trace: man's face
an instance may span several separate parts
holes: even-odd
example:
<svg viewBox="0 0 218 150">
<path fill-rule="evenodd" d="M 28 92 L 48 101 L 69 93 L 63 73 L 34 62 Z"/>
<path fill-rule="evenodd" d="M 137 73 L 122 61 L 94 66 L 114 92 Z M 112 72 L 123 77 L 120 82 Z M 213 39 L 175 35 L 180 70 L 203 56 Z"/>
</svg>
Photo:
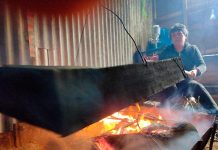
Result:
<svg viewBox="0 0 218 150">
<path fill-rule="evenodd" d="M 182 33 L 184 32 L 178 31 L 171 33 L 171 35 L 172 41 L 175 46 L 184 46 L 186 40 L 186 36 Z"/>
</svg>

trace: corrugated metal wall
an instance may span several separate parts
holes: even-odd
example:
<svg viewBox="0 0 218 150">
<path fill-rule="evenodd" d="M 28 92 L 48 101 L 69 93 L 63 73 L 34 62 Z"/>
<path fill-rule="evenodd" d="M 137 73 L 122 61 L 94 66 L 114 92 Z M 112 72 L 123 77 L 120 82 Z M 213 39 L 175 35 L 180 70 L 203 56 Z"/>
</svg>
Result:
<svg viewBox="0 0 218 150">
<path fill-rule="evenodd" d="M 0 3 L 0 10 L 1 8 L 0 15 L 0 42 L 1 40 L 0 47 L 0 65 L 3 64 L 22 64 L 22 65 L 26 64 L 30 64 L 29 54 L 28 33 L 26 32 L 27 26 L 26 17 L 24 13 L 18 8 L 15 9 L 8 5 L 4 4 L 4 5 Z"/>
<path fill-rule="evenodd" d="M 18 8 L 11 7 L 2 3 L 0 14 L 0 39 L 0 64 L 28 64 L 39 65 L 72 66 L 95 67 L 100 67 L 113 66 L 132 63 L 133 54 L 136 49 L 133 42 L 124 30 L 119 20 L 110 12 L 103 8 L 100 4 L 94 8 L 77 14 L 59 15 L 41 15 L 31 12 L 24 12 Z M 123 21 L 127 29 L 136 41 L 137 45 L 146 46 L 147 40 L 151 32 L 152 15 L 151 12 L 152 5 L 150 0 L 103 0 L 102 6 L 103 5 L 116 13 Z M 0 128 L 4 128 L 1 125 Z"/>
<path fill-rule="evenodd" d="M 17 65 L 24 65 L 31 64 L 30 58 L 29 55 L 29 45 L 27 27 L 26 17 L 25 13 L 20 10 L 19 8 L 15 8 L 6 4 L 1 1 L 0 2 L 0 66 L 4 64 Z M 1 114 L 0 115 L 0 131 L 10 130 L 12 129 L 12 125 L 15 120 Z"/>
<path fill-rule="evenodd" d="M 127 35 L 118 19 L 110 12 L 99 5 L 92 9 L 79 14 L 75 14 L 54 16 L 46 16 L 34 14 L 29 14 L 30 18 L 28 24 L 33 28 L 30 37 L 32 36 L 32 40 L 29 47 L 35 52 L 32 52 L 32 59 L 34 64 L 39 65 L 50 65 L 73 66 L 102 67 L 132 63 L 132 57 L 135 47 L 129 36 Z M 109 8 L 122 18 L 126 27 L 136 41 L 137 45 L 146 42 L 148 22 L 150 23 L 147 18 L 143 13 L 143 9 L 147 6 L 141 7 L 142 0 L 113 0 L 107 1 L 105 0 L 103 5 Z"/>
</svg>

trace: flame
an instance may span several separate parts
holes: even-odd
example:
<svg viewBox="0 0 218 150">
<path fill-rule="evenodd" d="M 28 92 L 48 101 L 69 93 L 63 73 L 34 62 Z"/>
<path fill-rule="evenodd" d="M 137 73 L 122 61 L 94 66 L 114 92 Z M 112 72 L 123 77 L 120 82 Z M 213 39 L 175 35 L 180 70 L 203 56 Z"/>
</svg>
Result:
<svg viewBox="0 0 218 150">
<path fill-rule="evenodd" d="M 149 120 L 140 120 L 139 123 L 138 123 L 141 128 L 143 128 L 147 127 L 151 125 L 151 121 Z"/>
<path fill-rule="evenodd" d="M 136 106 L 139 112 L 141 111 L 141 109 L 139 103 L 136 103 Z"/>
<path fill-rule="evenodd" d="M 124 115 L 120 114 L 122 113 L 117 112 L 108 117 L 103 119 L 104 120 L 99 121 L 102 122 L 103 122 L 104 126 L 105 129 L 108 130 L 114 129 L 121 121 L 126 120 L 128 122 L 132 122 L 135 120 L 132 116 Z M 119 129 L 118 130 L 119 132 Z"/>
<path fill-rule="evenodd" d="M 158 115 L 159 116 L 154 116 L 150 114 L 146 114 L 145 112 L 141 112 L 141 109 L 138 103 L 136 106 L 138 112 L 138 116 L 134 114 L 129 114 L 128 112 L 128 115 L 124 114 L 123 115 L 121 110 L 121 112 L 117 112 L 108 117 L 101 120 L 100 122 L 102 122 L 105 129 L 110 134 L 123 134 L 138 133 L 145 129 L 150 127 L 153 124 L 160 124 L 163 119 L 162 116 Z M 156 131 L 154 130 L 150 133 L 159 132 L 165 132 L 163 131 Z M 150 117 L 149 119 L 145 116 L 149 116 Z"/>
<path fill-rule="evenodd" d="M 99 138 L 96 142 L 96 146 L 97 146 L 99 150 L 116 150 L 109 144 L 108 143 L 104 138 Z"/>
<path fill-rule="evenodd" d="M 158 119 L 161 120 L 162 120 L 162 116 L 158 115 Z M 157 123 L 160 123 L 160 121 L 157 121 Z"/>
<path fill-rule="evenodd" d="M 165 136 L 170 134 L 170 126 L 168 126 L 172 123 L 164 119 L 163 118 L 160 114 L 161 113 L 162 114 L 158 109 L 153 107 L 151 108 L 145 108 L 141 107 L 138 103 L 134 106 L 130 106 L 105 118 L 100 121 L 102 124 L 104 129 L 104 133 L 102 136 L 95 138 L 95 142 L 99 150 L 112 150 L 116 149 L 110 141 L 108 141 L 107 137 L 111 136 L 111 135 L 116 137 L 116 135 L 125 134 L 124 136 L 128 136 L 128 134 L 135 134 L 139 133 L 145 135 L 157 135 L 157 134 Z"/>
</svg>

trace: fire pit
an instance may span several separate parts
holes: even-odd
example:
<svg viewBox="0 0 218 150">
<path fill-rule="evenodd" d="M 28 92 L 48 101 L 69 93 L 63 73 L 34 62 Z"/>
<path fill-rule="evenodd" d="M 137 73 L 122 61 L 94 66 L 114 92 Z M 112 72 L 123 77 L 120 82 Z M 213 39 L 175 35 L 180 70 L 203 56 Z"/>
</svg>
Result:
<svg viewBox="0 0 218 150">
<path fill-rule="evenodd" d="M 195 112 L 191 112 L 176 110 L 165 108 L 151 107 L 135 105 L 132 105 L 101 120 L 65 138 L 71 142 L 71 146 L 73 149 L 92 150 L 133 150 L 137 149 L 142 150 L 152 149 L 156 150 L 163 149 L 173 150 L 178 149 L 184 150 L 188 149 L 200 150 L 204 148 L 208 142 L 209 138 L 214 136 L 213 132 L 217 128 L 214 126 L 215 116 Z M 212 148 L 212 142 L 209 148 Z"/>
<path fill-rule="evenodd" d="M 215 120 L 214 116 L 197 113 L 154 107 L 148 107 L 136 105 L 132 105 L 151 95 L 159 92 L 177 83 L 185 78 L 180 59 L 173 59 L 160 62 L 149 62 L 148 64 L 128 65 L 105 68 L 92 68 L 80 69 L 76 68 L 21 66 L 5 66 L 0 68 L 0 97 L 0 111 L 6 114 L 17 118 L 18 119 L 58 133 L 64 136 L 70 135 L 69 142 L 73 149 L 96 150 L 109 149 L 107 150 L 127 149 L 200 149 L 204 148 L 214 129 L 213 124 Z"/>
<path fill-rule="evenodd" d="M 94 149 L 98 150 L 102 150 L 109 149 L 107 150 L 130 149 L 183 149 L 195 149 L 197 144 L 199 150 L 200 145 L 199 141 L 202 141 L 202 137 L 206 136 L 208 131 L 212 128 L 215 117 L 213 116 L 203 114 L 172 110 L 162 108 L 150 107 L 152 108 L 147 107 L 131 106 L 106 118 L 101 121 L 107 131 L 102 135 L 94 138 L 95 145 Z M 203 140 L 208 140 L 209 136 L 208 138 Z"/>
</svg>

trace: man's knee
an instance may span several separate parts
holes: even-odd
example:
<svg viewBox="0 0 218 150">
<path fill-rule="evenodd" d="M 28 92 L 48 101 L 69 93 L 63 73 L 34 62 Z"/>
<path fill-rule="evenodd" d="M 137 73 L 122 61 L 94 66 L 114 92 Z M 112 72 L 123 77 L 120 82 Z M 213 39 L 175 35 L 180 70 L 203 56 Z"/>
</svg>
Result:
<svg viewBox="0 0 218 150">
<path fill-rule="evenodd" d="M 200 83 L 194 80 L 190 80 L 188 83 L 188 87 L 189 86 L 197 88 L 204 89 L 206 88 Z"/>
</svg>

